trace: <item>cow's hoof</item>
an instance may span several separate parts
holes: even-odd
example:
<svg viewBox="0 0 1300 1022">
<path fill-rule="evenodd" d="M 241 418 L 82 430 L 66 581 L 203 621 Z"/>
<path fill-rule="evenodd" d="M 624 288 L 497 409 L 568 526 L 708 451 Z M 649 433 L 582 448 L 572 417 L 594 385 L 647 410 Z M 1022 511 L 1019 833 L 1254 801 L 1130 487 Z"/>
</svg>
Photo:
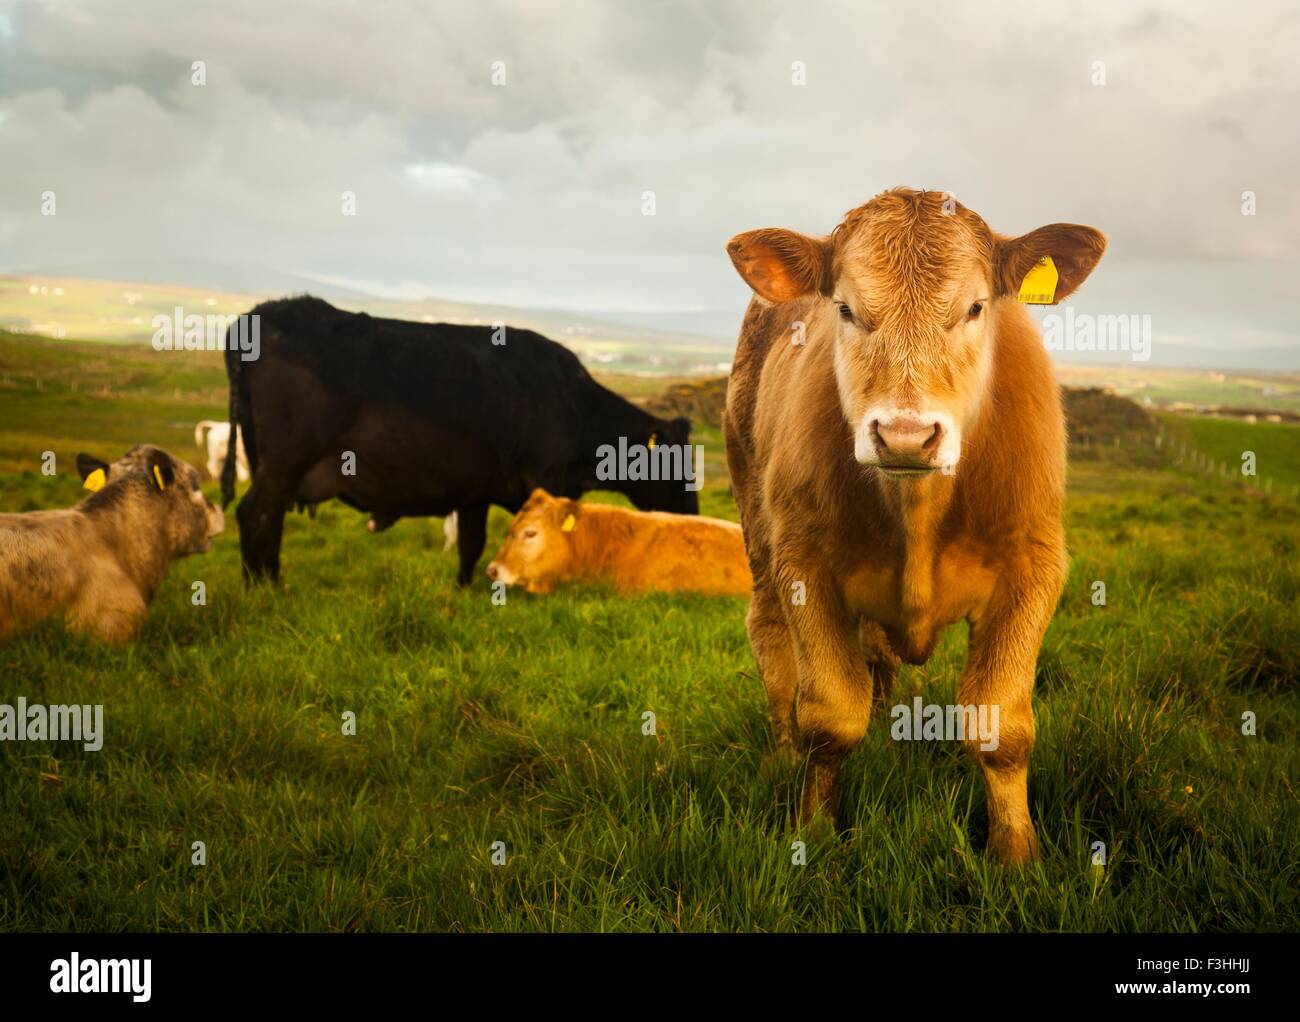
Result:
<svg viewBox="0 0 1300 1022">
<path fill-rule="evenodd" d="M 986 852 L 993 858 L 1006 865 L 1024 865 L 1039 859 L 1039 848 L 1035 833 L 1032 828 L 1021 830 L 1014 830 L 1010 828 L 995 828 L 990 833 Z"/>
<path fill-rule="evenodd" d="M 836 816 L 830 812 L 823 809 L 810 814 L 801 809 L 794 821 L 795 829 L 810 842 L 821 842 L 836 838 L 839 834 L 839 825 Z"/>
</svg>

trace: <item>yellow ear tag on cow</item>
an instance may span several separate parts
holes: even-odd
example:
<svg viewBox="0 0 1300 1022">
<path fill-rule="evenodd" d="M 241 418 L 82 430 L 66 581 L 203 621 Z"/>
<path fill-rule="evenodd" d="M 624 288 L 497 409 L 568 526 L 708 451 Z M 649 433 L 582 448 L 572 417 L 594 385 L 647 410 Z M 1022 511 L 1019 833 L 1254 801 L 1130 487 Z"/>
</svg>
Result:
<svg viewBox="0 0 1300 1022">
<path fill-rule="evenodd" d="M 103 469 L 96 469 L 88 474 L 83 483 L 83 489 L 94 492 L 99 490 L 105 486 L 106 482 L 106 475 Z"/>
<path fill-rule="evenodd" d="M 561 527 L 562 532 L 568 533 L 573 531 L 576 526 L 576 519 L 573 514 L 569 514 L 563 521 Z"/>
<path fill-rule="evenodd" d="M 1032 304 L 1053 304 L 1059 275 L 1051 256 L 1044 256 L 1038 262 L 1026 275 L 1021 285 L 1018 298 L 1021 303 Z"/>
<path fill-rule="evenodd" d="M 652 433 L 649 438 L 647 446 L 649 450 L 654 450 L 656 446 L 657 440 L 657 434 Z"/>
<path fill-rule="evenodd" d="M 160 491 L 165 491 L 166 487 L 159 466 L 154 464 L 153 469 L 153 474 Z"/>
</svg>

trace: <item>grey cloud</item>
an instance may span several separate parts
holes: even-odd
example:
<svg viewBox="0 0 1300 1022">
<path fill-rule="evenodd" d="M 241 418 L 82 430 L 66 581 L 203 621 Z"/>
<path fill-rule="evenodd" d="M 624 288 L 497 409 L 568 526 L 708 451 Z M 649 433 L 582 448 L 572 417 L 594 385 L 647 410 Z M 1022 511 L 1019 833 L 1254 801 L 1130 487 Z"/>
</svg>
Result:
<svg viewBox="0 0 1300 1022">
<path fill-rule="evenodd" d="M 1008 233 L 1063 219 L 1097 224 L 1112 237 L 1111 259 L 1298 260 L 1300 208 L 1292 181 L 1300 147 L 1293 124 L 1300 79 L 1292 54 L 1300 23 L 1285 0 L 1223 5 L 1152 2 L 1107 11 L 1060 2 L 909 5 L 765 2 L 628 5 L 613 2 L 336 4 L 234 0 L 218 4 L 47 2 L 0 3 L 13 34 L 0 36 L 0 269 L 43 268 L 96 260 L 130 277 L 132 267 L 207 253 L 238 263 L 399 287 L 416 282 L 445 297 L 500 295 L 525 304 L 733 309 L 745 298 L 720 249 L 732 232 L 769 224 L 826 232 L 847 209 L 895 183 L 950 190 Z M 57 226 L 36 210 L 45 187 L 60 192 Z M 208 86 L 189 84 L 191 60 L 208 62 Z M 342 190 L 358 193 L 359 216 L 339 215 Z M 505 60 L 509 85 L 494 88 L 489 78 L 492 61 Z M 1240 194 L 1257 192 L 1260 215 L 1241 217 Z M 791 62 L 806 62 L 807 86 L 791 86 Z M 645 190 L 656 192 L 657 216 L 640 215 Z M 1093 61 L 1106 62 L 1106 85 L 1092 85 Z"/>
</svg>

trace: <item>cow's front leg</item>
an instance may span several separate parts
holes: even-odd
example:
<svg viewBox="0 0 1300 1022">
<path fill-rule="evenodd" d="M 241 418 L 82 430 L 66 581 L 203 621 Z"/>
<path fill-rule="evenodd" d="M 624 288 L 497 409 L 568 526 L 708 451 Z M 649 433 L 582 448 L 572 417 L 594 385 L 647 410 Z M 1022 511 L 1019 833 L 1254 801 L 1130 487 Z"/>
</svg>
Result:
<svg viewBox="0 0 1300 1022">
<path fill-rule="evenodd" d="M 132 639 L 147 616 L 147 605 L 134 584 L 126 576 L 114 571 L 97 578 L 79 597 L 69 609 L 68 618 L 70 627 L 75 631 L 92 635 L 107 643 L 121 645 Z"/>
<path fill-rule="evenodd" d="M 898 677 L 901 661 L 891 650 L 886 634 L 879 624 L 863 619 L 859 627 L 859 642 L 873 680 L 873 701 L 876 708 L 888 715 L 894 687 Z"/>
<path fill-rule="evenodd" d="M 989 824 L 988 854 L 1006 863 L 1023 863 L 1038 857 L 1038 845 L 1027 802 L 1027 773 L 1035 736 L 1031 697 L 1039 648 L 1059 595 L 1062 573 L 1002 585 L 983 614 L 972 622 L 966 667 L 958 688 L 958 702 L 975 710 L 975 719 L 991 733 L 971 735 L 968 728 L 963 743 L 979 765 L 985 778 Z"/>
<path fill-rule="evenodd" d="M 467 586 L 472 582 L 474 569 L 483 552 L 486 541 L 486 528 L 489 504 L 483 503 L 457 509 L 458 527 L 458 547 L 459 559 L 458 582 L 461 587 Z"/>
<path fill-rule="evenodd" d="M 789 750 L 797 675 L 789 626 L 778 594 L 774 593 L 770 583 L 764 578 L 756 580 L 746 622 L 751 644 L 768 699 L 774 746 L 772 760 L 778 763 Z"/>
<path fill-rule="evenodd" d="M 783 571 L 783 591 L 790 593 L 795 582 L 804 582 L 804 603 L 792 603 L 786 610 L 794 647 L 796 671 L 795 717 L 800 745 L 808 760 L 800 812 L 800 824 L 810 824 L 819 814 L 838 823 L 838 777 L 843 760 L 866 734 L 871 709 L 873 689 L 872 676 L 861 650 L 857 617 L 849 613 L 838 591 L 828 580 L 815 576 L 813 572 Z"/>
</svg>

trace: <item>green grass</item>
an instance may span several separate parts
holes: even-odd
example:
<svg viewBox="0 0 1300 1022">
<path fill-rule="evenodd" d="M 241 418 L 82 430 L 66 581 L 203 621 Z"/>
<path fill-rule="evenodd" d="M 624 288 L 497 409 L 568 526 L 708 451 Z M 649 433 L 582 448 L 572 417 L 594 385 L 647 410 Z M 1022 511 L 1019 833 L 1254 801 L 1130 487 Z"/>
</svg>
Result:
<svg viewBox="0 0 1300 1022">
<path fill-rule="evenodd" d="M 764 700 L 745 632 L 743 599 L 664 595 L 626 598 L 590 588 L 493 605 L 485 577 L 460 591 L 435 522 L 405 521 L 379 536 L 366 533 L 364 516 L 333 503 L 286 526 L 283 590 L 243 588 L 233 530 L 209 554 L 174 564 L 137 642 L 118 651 L 44 629 L 0 652 L 0 700 L 104 703 L 106 738 L 98 754 L 67 743 L 0 743 L 0 929 L 177 930 L 1295 930 L 1300 919 L 1297 675 L 1300 671 L 1296 505 L 1190 472 L 1120 468 L 1099 460 L 1072 466 L 1067 517 L 1072 575 L 1040 657 L 1030 801 L 1045 857 L 1027 871 L 1004 871 L 981 854 L 986 828 L 982 780 L 959 749 L 944 743 L 892 743 L 880 720 L 844 769 L 844 836 L 814 841 L 788 824 L 799 778 L 760 771 L 767 735 Z M 70 460 L 78 448 L 112 454 L 139 440 L 157 440 L 197 462 L 191 422 L 222 413 L 220 370 L 148 353 L 116 375 L 145 374 L 106 397 L 58 383 L 64 346 L 0 340 L 0 369 L 47 379 L 0 391 L 0 509 L 66 506 L 80 497 Z M 952 702 L 966 636 L 953 628 L 927 667 L 904 669 L 896 699 Z M 717 435 L 709 432 L 704 511 L 734 517 Z M 55 450 L 62 475 L 39 475 L 39 450 Z M 208 606 L 191 606 L 190 583 L 207 582 Z M 1107 867 L 1089 866 L 1092 842 L 1106 842 Z M 790 864 L 795 839 L 808 840 L 808 865 Z M 191 866 L 192 842 L 206 842 L 207 866 Z M 340 733 L 344 711 L 357 714 L 356 737 Z M 509 518 L 493 511 L 491 551 Z M 1106 582 L 1106 606 L 1091 603 L 1094 580 Z M 1240 734 L 1245 711 L 1256 715 L 1258 735 Z M 657 735 L 642 734 L 644 712 L 657 714 Z M 505 842 L 507 864 L 490 863 L 495 841 Z"/>
</svg>

